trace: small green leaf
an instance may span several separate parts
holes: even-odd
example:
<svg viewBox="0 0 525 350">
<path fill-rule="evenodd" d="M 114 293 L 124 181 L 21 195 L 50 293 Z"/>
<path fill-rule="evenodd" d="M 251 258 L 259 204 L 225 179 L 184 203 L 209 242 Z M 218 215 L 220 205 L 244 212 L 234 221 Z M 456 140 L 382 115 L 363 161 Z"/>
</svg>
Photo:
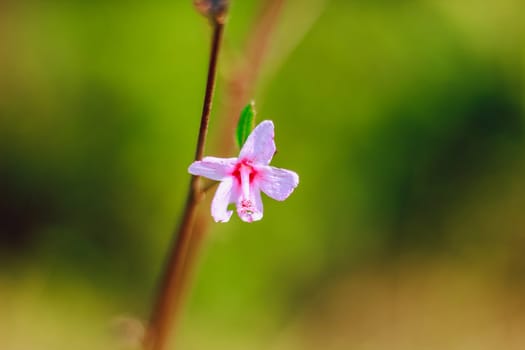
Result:
<svg viewBox="0 0 525 350">
<path fill-rule="evenodd" d="M 242 111 L 238 123 L 236 133 L 236 138 L 239 148 L 242 148 L 246 140 L 254 127 L 255 117 L 256 113 L 255 110 L 254 103 L 253 101 L 247 105 Z"/>
</svg>

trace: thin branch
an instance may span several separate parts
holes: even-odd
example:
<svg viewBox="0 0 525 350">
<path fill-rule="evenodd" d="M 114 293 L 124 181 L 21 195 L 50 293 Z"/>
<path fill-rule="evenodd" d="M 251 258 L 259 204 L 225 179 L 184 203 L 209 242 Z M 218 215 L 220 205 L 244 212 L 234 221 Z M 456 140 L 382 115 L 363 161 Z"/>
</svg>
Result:
<svg viewBox="0 0 525 350">
<path fill-rule="evenodd" d="M 224 155 L 230 155 L 234 148 L 233 138 L 227 136 L 233 134 L 239 113 L 250 98 L 257 84 L 260 71 L 263 65 L 268 58 L 268 50 L 271 36 L 274 32 L 283 11 L 286 0 L 271 0 L 265 1 L 258 18 L 246 40 L 247 44 L 244 51 L 242 62 L 239 67 L 227 80 L 226 101 L 225 106 L 217 118 L 222 126 L 219 142 L 214 148 Z M 184 280 L 190 280 L 210 222 L 208 208 L 201 208 L 197 214 L 188 252 Z M 206 193 L 212 189 L 217 182 L 213 182 L 209 186 L 205 186 Z M 306 34 L 309 28 L 303 26 L 302 35 Z M 188 286 L 191 281 L 186 281 L 183 285 Z M 315 20 L 311 20 L 308 25 L 312 26 Z M 287 49 L 288 55 L 293 49 Z M 323 10 L 321 5 L 318 10 Z M 324 2 L 328 0 L 319 0 Z"/>
<path fill-rule="evenodd" d="M 218 118 L 222 126 L 220 135 L 225 135 L 220 140 L 216 148 L 221 150 L 220 153 L 231 154 L 234 144 L 232 138 L 227 136 L 233 134 L 240 111 L 249 98 L 256 85 L 258 73 L 267 54 L 268 44 L 280 16 L 285 0 L 272 0 L 265 3 L 248 37 L 243 60 L 246 64 L 232 74 L 231 78 L 227 80 L 226 101 L 226 107 L 222 109 Z M 186 260 L 185 281 L 190 278 L 206 232 L 210 222 L 208 210 L 200 210 L 197 215 Z M 205 187 L 205 192 L 211 190 L 216 183 Z M 190 282 L 184 282 L 185 287 Z"/>
<path fill-rule="evenodd" d="M 168 331 L 172 328 L 173 318 L 177 316 L 176 312 L 181 305 L 186 290 L 189 284 L 195 264 L 203 243 L 205 234 L 209 225 L 209 210 L 202 210 L 196 214 L 198 201 L 193 198 L 194 193 L 200 195 L 199 201 L 203 195 L 214 187 L 216 182 L 204 186 L 200 191 L 190 191 L 182 223 L 178 233 L 178 239 L 169 259 L 164 283 L 157 301 L 150 328 L 151 335 L 146 338 L 146 350 L 164 350 Z M 227 91 L 228 107 L 221 112 L 220 121 L 224 126 L 221 135 L 232 135 L 239 112 L 251 92 L 255 86 L 258 73 L 266 52 L 269 40 L 280 13 L 284 0 L 273 0 L 265 4 L 249 38 L 245 56 L 247 62 L 252 62 L 250 66 L 246 66 L 233 75 L 229 83 L 230 87 Z M 197 147 L 196 160 L 202 157 L 203 147 Z M 227 144 L 219 144 L 229 152 L 233 147 L 233 143 Z M 235 86 L 242 81 L 245 88 L 238 92 Z M 208 117 L 204 118 L 205 112 L 209 113 L 206 102 L 202 117 L 207 121 Z M 177 253 L 177 246 L 184 246 L 182 253 Z M 184 222 L 195 222 L 192 228 Z M 223 137 L 221 141 L 229 140 L 229 137 Z M 176 310 L 172 314 L 168 313 L 170 309 Z M 195 186 L 193 176 L 191 188 Z M 210 60 L 210 72 L 212 65 Z"/>
<path fill-rule="evenodd" d="M 220 134 L 227 136 L 220 139 L 220 143 L 217 148 L 221 153 L 230 154 L 234 148 L 234 144 L 228 136 L 233 134 L 240 111 L 255 89 L 261 68 L 267 57 L 270 40 L 283 10 L 285 0 L 270 0 L 264 2 L 259 17 L 248 36 L 242 63 L 227 81 L 226 102 L 218 118 L 222 126 Z M 183 238 L 184 253 L 180 254 L 178 262 L 173 261 L 173 248 L 169 259 L 168 266 L 170 270 L 178 267 L 177 271 L 166 271 L 166 276 L 177 275 L 171 278 L 169 283 L 167 276 L 161 290 L 176 289 L 176 293 L 171 293 L 168 304 L 156 306 L 151 328 L 153 335 L 162 333 L 162 337 L 157 335 L 157 342 L 162 339 L 162 343 L 155 348 L 147 346 L 147 349 L 161 350 L 166 342 L 167 334 L 170 328 L 168 324 L 172 324 L 174 320 L 158 322 L 161 319 L 170 315 L 154 316 L 162 311 L 165 315 L 169 308 L 176 310 L 171 317 L 176 317 L 189 282 L 209 224 L 209 210 L 202 210 L 197 213 L 197 205 L 205 193 L 213 189 L 217 182 L 205 184 L 199 192 L 199 180 L 193 177 L 182 224 L 178 232 L 178 239 L 175 247 Z M 213 80 L 210 85 L 210 74 L 208 78 L 208 87 L 211 86 L 211 92 L 208 88 L 205 100 L 209 99 L 209 105 L 205 101 L 198 145 L 195 160 L 202 158 L 211 102 L 211 94 L 213 90 Z M 213 66 L 213 79 L 215 76 L 216 62 L 212 65 L 212 60 L 210 60 L 210 72 Z M 158 323 L 165 324 L 162 331 L 156 330 Z M 184 223 L 195 221 L 192 228 Z M 167 288 L 168 284 L 174 284 L 176 287 Z M 159 296 L 158 301 L 167 298 Z M 193 231 L 191 232 L 184 231 L 184 236 L 182 229 Z M 217 21 L 223 23 L 223 20 Z"/>
<path fill-rule="evenodd" d="M 242 109 L 248 101 L 252 99 L 252 95 L 258 81 L 259 74 L 262 66 L 267 57 L 270 41 L 282 12 L 286 0 L 272 0 L 270 1 L 261 1 L 263 3 L 259 16 L 247 38 L 243 56 L 238 69 L 234 71 L 227 81 L 226 101 L 219 117 L 221 121 L 221 131 L 220 135 L 233 135 L 238 118 Z M 234 147 L 233 138 L 223 137 L 219 146 L 221 154 L 230 154 Z"/>
<path fill-rule="evenodd" d="M 161 284 L 156 298 L 147 333 L 144 348 L 150 350 L 162 350 L 166 349 L 168 338 L 173 328 L 173 324 L 177 317 L 180 309 L 180 296 L 184 290 L 186 258 L 189 247 L 197 207 L 203 196 L 200 186 L 200 177 L 192 175 L 186 202 L 181 222 L 176 231 L 174 241 L 165 268 Z M 202 159 L 208 127 L 216 76 L 217 64 L 224 25 L 222 21 L 213 21 L 212 45 L 211 49 L 206 88 L 195 156 L 195 160 Z"/>
</svg>

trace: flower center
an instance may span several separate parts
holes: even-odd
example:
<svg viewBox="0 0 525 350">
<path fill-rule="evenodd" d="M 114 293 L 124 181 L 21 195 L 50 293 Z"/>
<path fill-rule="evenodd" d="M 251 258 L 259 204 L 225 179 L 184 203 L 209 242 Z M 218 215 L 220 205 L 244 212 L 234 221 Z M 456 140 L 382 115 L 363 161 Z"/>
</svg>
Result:
<svg viewBox="0 0 525 350">
<path fill-rule="evenodd" d="M 237 209 L 240 216 L 244 218 L 243 220 L 251 222 L 253 220 L 252 215 L 258 212 L 257 211 L 254 194 L 257 189 L 254 184 L 258 171 L 252 166 L 252 164 L 245 160 L 241 160 L 236 165 L 231 175 L 234 177 L 240 191 L 238 201 Z"/>
<path fill-rule="evenodd" d="M 241 160 L 243 161 L 238 162 L 235 167 L 231 174 L 235 179 L 239 185 L 243 186 L 250 185 L 254 180 L 257 173 L 256 169 L 246 160 Z"/>
</svg>

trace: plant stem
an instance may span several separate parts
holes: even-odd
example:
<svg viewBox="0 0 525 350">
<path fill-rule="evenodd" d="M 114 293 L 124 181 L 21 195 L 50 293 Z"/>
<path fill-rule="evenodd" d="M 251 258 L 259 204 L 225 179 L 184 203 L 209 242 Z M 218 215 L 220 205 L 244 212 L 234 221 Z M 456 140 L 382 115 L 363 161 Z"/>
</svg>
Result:
<svg viewBox="0 0 525 350">
<path fill-rule="evenodd" d="M 225 135 L 220 140 L 220 144 L 214 145 L 225 154 L 229 154 L 234 150 L 233 138 L 227 136 L 233 135 L 238 116 L 243 106 L 248 100 L 256 85 L 259 72 L 268 50 L 268 43 L 280 16 L 285 0 L 272 0 L 265 3 L 247 39 L 248 44 L 244 51 L 244 61 L 247 65 L 239 65 L 239 68 L 227 82 L 226 103 L 218 118 L 222 126 L 221 135 Z M 196 216 L 184 262 L 185 266 L 183 272 L 181 285 L 185 288 L 191 283 L 192 273 L 204 241 L 209 224 L 209 210 L 198 210 Z M 203 186 L 201 193 L 208 193 L 217 183 L 213 182 Z M 179 298 L 175 303 L 182 303 L 183 291 L 175 296 Z"/>
<path fill-rule="evenodd" d="M 144 349 L 151 350 L 162 350 L 166 349 L 170 333 L 173 329 L 173 325 L 180 311 L 180 295 L 184 292 L 185 271 L 188 267 L 185 262 L 188 250 L 196 214 L 197 207 L 203 196 L 200 183 L 200 177 L 192 175 L 189 187 L 186 203 L 180 224 L 176 230 L 175 238 L 170 251 L 159 290 L 155 302 L 144 344 Z M 216 77 L 217 64 L 222 38 L 224 24 L 219 21 L 212 21 L 213 28 L 212 41 L 206 88 L 195 156 L 195 160 L 202 159 L 205 145 Z"/>
<path fill-rule="evenodd" d="M 222 128 L 220 142 L 214 147 L 224 154 L 230 154 L 234 149 L 233 138 L 227 136 L 234 134 L 237 119 L 242 108 L 249 99 L 256 85 L 258 74 L 263 62 L 267 55 L 268 43 L 280 16 L 285 0 L 268 0 L 262 7 L 257 20 L 254 24 L 247 38 L 247 46 L 244 50 L 244 64 L 238 64 L 239 68 L 227 80 L 226 100 L 225 105 L 218 116 L 219 123 Z M 186 286 L 191 283 L 192 273 L 204 241 L 209 224 L 209 210 L 198 210 L 195 220 L 186 257 L 182 284 Z M 203 186 L 202 192 L 207 193 L 215 187 L 216 181 Z M 178 298 L 184 297 L 179 293 Z M 178 303 L 183 302 L 179 299 Z"/>
<path fill-rule="evenodd" d="M 265 1 L 260 1 L 262 5 L 257 20 L 250 29 L 243 52 L 243 59 L 239 62 L 226 83 L 226 96 L 223 109 L 219 116 L 221 128 L 220 135 L 233 135 L 237 124 L 238 118 L 243 107 L 253 98 L 253 94 L 256 87 L 261 69 L 267 57 L 272 35 L 277 25 L 283 10 L 286 0 L 269 0 Z M 234 138 L 222 138 L 221 143 L 217 146 L 221 153 L 228 154 L 235 149 Z"/>
</svg>

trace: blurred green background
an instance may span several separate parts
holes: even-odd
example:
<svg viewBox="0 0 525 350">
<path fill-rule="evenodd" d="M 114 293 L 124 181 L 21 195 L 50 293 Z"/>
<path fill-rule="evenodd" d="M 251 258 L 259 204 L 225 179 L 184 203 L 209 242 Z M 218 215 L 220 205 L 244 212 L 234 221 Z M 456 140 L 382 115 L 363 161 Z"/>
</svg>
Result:
<svg viewBox="0 0 525 350">
<path fill-rule="evenodd" d="M 480 1 L 464 0 L 288 0 L 273 36 L 255 93 L 260 120 L 273 119 L 279 151 L 272 164 L 298 172 L 302 183 L 285 203 L 264 198 L 265 216 L 261 222 L 245 225 L 235 215 L 229 224 L 211 224 L 176 340 L 181 349 L 369 349 L 524 349 L 525 341 L 525 153 L 523 4 L 521 0 Z M 209 27 L 187 1 L 23 1 L 4 1 L 0 6 L 0 348 L 4 350 L 133 348 L 135 322 L 146 319 L 173 230 L 183 206 L 198 129 L 209 46 Z M 234 68 L 262 2 L 232 0 L 210 130 L 211 140 L 220 140 L 221 122 L 213 117 L 223 108 L 225 80 Z M 210 142 L 205 153 L 217 156 Z"/>
</svg>

